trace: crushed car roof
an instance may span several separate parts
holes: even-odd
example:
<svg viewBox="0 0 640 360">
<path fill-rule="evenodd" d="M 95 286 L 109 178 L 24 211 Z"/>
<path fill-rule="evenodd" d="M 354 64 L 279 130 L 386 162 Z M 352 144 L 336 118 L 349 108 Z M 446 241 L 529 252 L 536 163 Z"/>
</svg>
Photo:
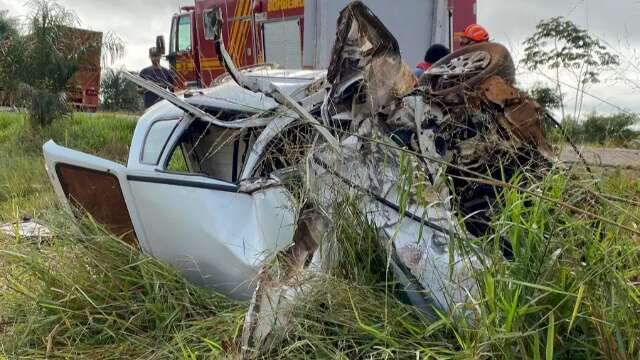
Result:
<svg viewBox="0 0 640 360">
<path fill-rule="evenodd" d="M 193 93 L 193 96 L 185 98 L 186 102 L 193 105 L 204 108 L 225 110 L 235 112 L 257 113 L 275 109 L 279 104 L 271 98 L 255 92 L 245 89 L 240 86 L 229 77 L 225 77 L 218 85 L 212 88 L 203 89 Z M 263 68 L 254 70 L 250 69 L 242 72 L 249 77 L 267 79 L 276 85 L 281 90 L 288 95 L 296 97 L 296 93 L 315 81 L 322 79 L 326 76 L 326 71 L 318 70 L 300 70 L 266 69 Z"/>
</svg>

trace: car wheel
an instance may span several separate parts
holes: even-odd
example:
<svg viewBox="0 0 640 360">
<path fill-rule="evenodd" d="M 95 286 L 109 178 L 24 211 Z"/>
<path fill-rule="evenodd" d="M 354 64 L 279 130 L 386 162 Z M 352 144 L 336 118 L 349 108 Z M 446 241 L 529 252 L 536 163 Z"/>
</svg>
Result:
<svg viewBox="0 0 640 360">
<path fill-rule="evenodd" d="M 473 89 L 488 77 L 495 75 L 502 77 L 508 84 L 513 84 L 515 80 L 515 67 L 512 59 L 507 49 L 502 45 L 495 43 L 480 43 L 463 48 L 450 54 L 434 64 L 420 77 L 420 86 L 426 86 L 433 96 L 445 96 L 453 94 L 460 94 L 465 90 Z"/>
</svg>

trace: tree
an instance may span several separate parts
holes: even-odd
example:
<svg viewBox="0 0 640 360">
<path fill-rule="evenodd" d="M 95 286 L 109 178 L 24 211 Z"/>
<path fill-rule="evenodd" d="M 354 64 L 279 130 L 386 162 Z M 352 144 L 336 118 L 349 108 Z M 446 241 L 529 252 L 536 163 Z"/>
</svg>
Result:
<svg viewBox="0 0 640 360">
<path fill-rule="evenodd" d="M 3 42 L 9 39 L 11 39 L 18 35 L 17 26 L 18 28 L 17 20 L 9 17 L 7 10 L 3 11 L 0 11 L 0 42 Z"/>
<path fill-rule="evenodd" d="M 7 11 L 2 11 L 0 14 L 0 58 L 5 59 L 9 56 L 8 50 L 10 49 L 11 45 L 18 37 L 18 24 L 17 20 L 9 17 Z M 17 94 L 18 84 L 14 78 L 14 69 L 7 67 L 0 66 L 0 87 L 1 91 L 0 102 L 4 105 L 14 105 L 17 99 L 16 92 Z"/>
<path fill-rule="evenodd" d="M 124 111 L 135 112 L 141 110 L 142 108 L 141 98 L 138 93 L 137 86 L 133 83 L 125 79 L 121 74 L 121 72 L 115 69 L 108 69 L 104 74 L 101 84 L 102 104 L 103 109 L 111 111 Z"/>
<path fill-rule="evenodd" d="M 625 145 L 630 141 L 636 139 L 640 134 L 639 132 L 633 130 L 631 126 L 637 123 L 639 118 L 637 114 L 625 113 L 621 113 L 605 115 L 594 113 L 589 113 L 583 121 L 577 120 L 571 117 L 567 117 L 562 123 L 565 133 L 572 139 L 580 143 L 589 143 Z"/>
<path fill-rule="evenodd" d="M 638 121 L 637 115 L 624 113 L 609 115 L 601 115 L 593 113 L 588 116 L 586 120 L 582 123 L 583 135 L 587 142 L 603 144 L 610 143 L 623 144 L 637 137 L 638 134 L 629 127 Z"/>
<path fill-rule="evenodd" d="M 554 110 L 560 108 L 562 102 L 561 98 L 554 89 L 548 87 L 541 84 L 536 84 L 529 90 L 529 94 L 531 97 L 533 99 L 548 110 Z"/>
<path fill-rule="evenodd" d="M 577 119 L 581 114 L 585 91 L 589 85 L 599 82 L 601 72 L 619 64 L 619 57 L 610 53 L 606 47 L 597 39 L 593 37 L 586 31 L 577 27 L 574 23 L 561 17 L 556 17 L 540 22 L 536 27 L 536 32 L 524 41 L 525 51 L 522 63 L 531 71 L 535 71 L 548 69 L 554 71 L 556 76 L 556 92 L 560 99 L 561 103 L 562 118 L 565 119 L 565 109 L 561 78 L 561 71 L 572 76 L 575 83 L 575 99 L 573 117 Z"/>
<path fill-rule="evenodd" d="M 87 63 L 90 54 L 104 50 L 111 59 L 115 59 L 125 52 L 121 41 L 113 36 L 109 37 L 107 42 L 74 36 L 72 29 L 80 26 L 80 21 L 73 13 L 51 0 L 31 0 L 27 6 L 32 10 L 26 23 L 27 33 L 22 36 L 17 36 L 6 44 L 0 66 L 3 74 L 7 74 L 9 80 L 17 84 L 16 90 L 28 111 L 32 124 L 36 126 L 47 126 L 55 119 L 67 114 L 70 110 L 66 97 L 67 84 L 77 70 Z"/>
<path fill-rule="evenodd" d="M 74 41 L 64 36 L 63 29 L 75 27 L 80 23 L 73 13 L 55 3 L 43 1 L 32 1 L 29 5 L 32 9 L 28 22 L 29 34 L 14 43 L 13 48 L 17 70 L 15 77 L 21 84 L 22 94 L 27 101 L 28 111 L 33 124 L 44 126 L 50 124 L 52 120 L 65 114 L 70 110 L 65 101 L 65 92 L 67 83 L 78 68 L 78 64 L 74 60 L 89 47 L 95 48 L 96 44 L 87 44 L 69 53 L 58 50 L 67 47 L 64 43 Z"/>
</svg>

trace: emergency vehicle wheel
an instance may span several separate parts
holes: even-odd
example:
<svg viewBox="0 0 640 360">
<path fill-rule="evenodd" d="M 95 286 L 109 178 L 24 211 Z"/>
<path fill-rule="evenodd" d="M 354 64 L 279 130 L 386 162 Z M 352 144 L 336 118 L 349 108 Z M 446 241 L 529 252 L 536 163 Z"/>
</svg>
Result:
<svg viewBox="0 0 640 360">
<path fill-rule="evenodd" d="M 434 96 L 444 96 L 452 94 L 459 94 L 466 90 L 472 89 L 488 77 L 495 75 L 502 77 L 507 83 L 512 84 L 515 80 L 515 67 L 511 56 L 505 47 L 496 43 L 481 43 L 465 47 L 448 55 L 436 63 L 423 74 L 420 79 L 420 85 L 426 87 Z"/>
</svg>

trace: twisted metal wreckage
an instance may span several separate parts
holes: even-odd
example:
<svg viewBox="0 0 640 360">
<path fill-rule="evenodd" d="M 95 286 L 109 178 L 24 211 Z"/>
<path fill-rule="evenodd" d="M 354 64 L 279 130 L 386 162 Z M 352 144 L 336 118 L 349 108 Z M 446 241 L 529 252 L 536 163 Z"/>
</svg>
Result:
<svg viewBox="0 0 640 360">
<path fill-rule="evenodd" d="M 238 71 L 218 35 L 217 50 L 229 73 L 217 81 L 214 87 L 177 97 L 142 79 L 126 73 L 127 78 L 167 99 L 146 113 L 137 126 L 127 167 L 58 146 L 51 141 L 44 145 L 47 167 L 56 191 L 65 204 L 75 203 L 116 234 L 138 245 L 146 252 L 181 269 L 188 278 L 238 299 L 252 299 L 242 334 L 243 351 L 248 353 L 276 340 L 286 328 L 292 306 L 310 291 L 309 278 L 331 273 L 340 255 L 335 229 L 335 204 L 348 198 L 379 231 L 380 246 L 387 250 L 389 267 L 411 302 L 428 313 L 435 308 L 449 313 L 472 301 L 478 289 L 472 274 L 485 262 L 480 252 L 465 244 L 465 239 L 485 233 L 496 195 L 495 187 L 473 181 L 470 174 L 482 173 L 502 180 L 527 167 L 539 170 L 549 165 L 553 154 L 544 137 L 544 109 L 514 87 L 514 64 L 504 46 L 490 43 L 468 46 L 445 57 L 417 80 L 401 58 L 397 41 L 374 14 L 358 0 L 341 11 L 329 71 L 286 71 L 267 65 Z M 458 223 L 456 213 L 464 216 L 464 224 Z M 220 34 L 220 19 L 213 25 Z M 417 169 L 407 176 L 407 166 Z M 184 161 L 181 169 L 171 168 Z"/>
</svg>

